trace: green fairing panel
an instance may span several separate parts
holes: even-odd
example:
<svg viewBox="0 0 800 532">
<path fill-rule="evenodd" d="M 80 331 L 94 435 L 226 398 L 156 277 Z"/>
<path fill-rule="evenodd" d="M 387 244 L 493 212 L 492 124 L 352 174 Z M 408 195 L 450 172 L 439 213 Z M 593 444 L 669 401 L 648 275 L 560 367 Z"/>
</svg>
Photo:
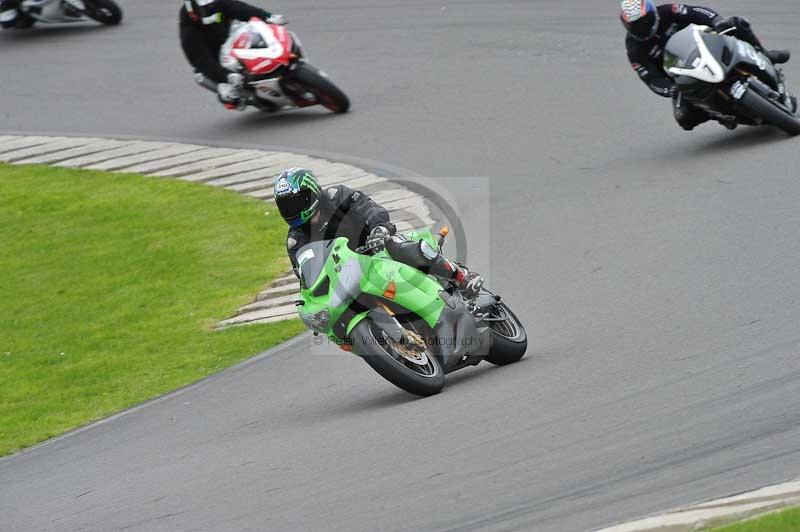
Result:
<svg viewBox="0 0 800 532">
<path fill-rule="evenodd" d="M 361 289 L 365 293 L 383 298 L 390 284 L 394 281 L 395 289 L 395 298 L 386 298 L 420 316 L 429 326 L 434 327 L 444 306 L 439 294 L 443 289 L 440 283 L 414 268 L 394 261 L 370 259 L 362 263 L 366 273 L 361 283 Z"/>
<path fill-rule="evenodd" d="M 346 331 L 349 336 L 353 329 L 365 318 L 366 318 L 370 311 L 366 311 L 356 315 L 350 322 Z"/>
<path fill-rule="evenodd" d="M 299 315 L 308 317 L 327 313 L 327 319 L 315 327 L 309 327 L 333 338 L 332 324 L 336 322 L 346 310 L 351 301 L 361 292 L 389 300 L 418 315 L 431 327 L 435 327 L 444 306 L 439 294 L 442 288 L 438 281 L 412 267 L 391 260 L 385 251 L 372 256 L 358 255 L 349 250 L 346 239 L 338 238 L 327 247 L 329 255 L 322 269 L 324 274 L 318 276 L 312 285 L 301 291 L 301 298 L 306 303 L 298 308 Z M 405 235 L 412 240 L 424 240 L 438 249 L 438 241 L 428 229 Z M 364 312 L 351 319 L 347 329 L 348 334 L 369 312 Z M 323 288 L 326 279 L 330 279 L 330 289 L 315 296 L 315 292 Z M 394 298 L 385 297 L 387 290 L 394 281 Z"/>
</svg>

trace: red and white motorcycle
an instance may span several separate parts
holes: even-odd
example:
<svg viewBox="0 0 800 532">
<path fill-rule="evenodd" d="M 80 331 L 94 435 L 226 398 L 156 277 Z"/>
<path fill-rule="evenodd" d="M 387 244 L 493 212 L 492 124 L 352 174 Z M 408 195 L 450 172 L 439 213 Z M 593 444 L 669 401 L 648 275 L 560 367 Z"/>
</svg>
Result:
<svg viewBox="0 0 800 532">
<path fill-rule="evenodd" d="M 246 105 L 251 105 L 263 111 L 270 112 L 321 105 L 336 113 L 344 113 L 350 108 L 349 98 L 328 78 L 327 74 L 308 63 L 301 43 L 295 34 L 282 26 L 269 23 L 254 17 L 249 22 L 232 25 L 230 36 L 220 50 L 220 62 L 224 68 L 243 75 L 245 80 L 242 92 Z M 199 74 L 196 81 L 210 90 L 216 90 L 216 85 Z"/>
<path fill-rule="evenodd" d="M 36 23 L 63 23 L 84 22 L 91 19 L 106 25 L 116 25 L 121 22 L 123 15 L 121 8 L 112 0 L 23 0 L 16 10 L 7 10 L 0 15 L 4 24 L 12 23 L 14 28 L 21 29 L 28 29 Z"/>
</svg>

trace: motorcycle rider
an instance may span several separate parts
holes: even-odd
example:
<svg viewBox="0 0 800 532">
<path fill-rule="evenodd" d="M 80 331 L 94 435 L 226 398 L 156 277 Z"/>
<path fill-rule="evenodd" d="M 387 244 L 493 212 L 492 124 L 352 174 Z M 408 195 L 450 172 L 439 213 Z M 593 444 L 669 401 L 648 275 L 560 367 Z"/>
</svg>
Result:
<svg viewBox="0 0 800 532">
<path fill-rule="evenodd" d="M 287 238 L 287 251 L 296 274 L 298 270 L 296 255 L 299 248 L 311 242 L 342 237 L 348 238 L 351 250 L 364 245 L 377 249 L 384 247 L 389 255 L 395 260 L 447 281 L 453 281 L 459 290 L 469 297 L 477 296 L 484 282 L 481 276 L 445 258 L 426 242 L 411 241 L 396 233 L 387 210 L 363 193 L 343 185 L 334 186 L 323 190 L 313 173 L 309 169 L 295 167 L 286 170 L 277 177 L 274 184 L 275 201 L 281 215 L 289 226 Z"/>
<path fill-rule="evenodd" d="M 23 12 L 19 9 L 23 0 L 0 0 L 0 27 L 7 29 L 13 28 L 22 29 L 30 28 L 35 23 L 35 19 Z M 71 5 L 69 0 L 63 0 L 61 6 L 64 15 L 79 18 L 83 17 L 80 8 Z"/>
<path fill-rule="evenodd" d="M 179 15 L 180 37 L 183 50 L 188 60 L 198 74 L 204 76 L 211 85 L 215 84 L 220 102 L 228 109 L 243 109 L 246 103 L 241 96 L 240 90 L 244 82 L 243 75 L 228 70 L 221 66 L 219 55 L 222 46 L 228 38 L 232 21 L 248 22 L 254 16 L 272 24 L 285 25 L 287 21 L 283 15 L 271 13 L 260 8 L 252 6 L 238 0 L 185 0 Z"/>
<path fill-rule="evenodd" d="M 673 110 L 675 119 L 682 128 L 688 131 L 710 119 L 710 115 L 704 110 L 691 104 L 682 97 L 676 85 L 663 68 L 663 56 L 665 45 L 671 36 L 691 24 L 709 26 L 720 32 L 727 30 L 729 34 L 749 43 L 764 54 L 775 64 L 787 63 L 791 54 L 784 50 L 766 50 L 754 33 L 748 21 L 742 17 L 724 18 L 709 8 L 679 4 L 664 4 L 656 6 L 652 0 L 622 0 L 620 18 L 627 32 L 625 45 L 630 63 L 643 82 L 657 95 L 673 98 Z M 719 120 L 723 125 L 731 129 L 736 128 L 736 121 Z"/>
</svg>

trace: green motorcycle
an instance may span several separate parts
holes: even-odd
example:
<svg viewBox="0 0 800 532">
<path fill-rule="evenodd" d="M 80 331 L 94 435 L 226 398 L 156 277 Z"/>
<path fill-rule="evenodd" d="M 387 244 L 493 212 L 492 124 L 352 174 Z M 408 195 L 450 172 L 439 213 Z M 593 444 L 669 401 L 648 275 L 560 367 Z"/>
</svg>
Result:
<svg viewBox="0 0 800 532">
<path fill-rule="evenodd" d="M 300 299 L 296 302 L 300 318 L 315 335 L 325 335 L 334 344 L 361 357 L 386 380 L 413 394 L 424 396 L 436 394 L 443 388 L 445 374 L 480 363 L 483 359 L 500 366 L 516 362 L 524 356 L 527 346 L 527 336 L 523 325 L 498 295 L 483 289 L 477 297 L 467 298 L 452 285 L 392 259 L 381 246 L 370 248 L 365 246 L 352 251 L 345 237 L 311 243 L 298 250 L 297 257 L 301 287 Z M 444 228 L 438 240 L 428 229 L 406 234 L 411 241 L 424 240 L 435 249 L 441 249 L 447 232 Z"/>
</svg>

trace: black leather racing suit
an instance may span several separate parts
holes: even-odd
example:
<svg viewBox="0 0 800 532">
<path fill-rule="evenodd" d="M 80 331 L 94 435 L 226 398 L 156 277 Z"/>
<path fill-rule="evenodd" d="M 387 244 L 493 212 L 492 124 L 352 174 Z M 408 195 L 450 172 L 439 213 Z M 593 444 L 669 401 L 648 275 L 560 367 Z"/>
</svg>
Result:
<svg viewBox="0 0 800 532">
<path fill-rule="evenodd" d="M 705 111 L 688 103 L 673 89 L 674 83 L 663 68 L 663 59 L 664 47 L 671 36 L 691 24 L 703 25 L 723 29 L 730 27 L 737 27 L 730 34 L 753 45 L 758 49 L 763 48 L 746 19 L 738 17 L 724 19 L 716 12 L 709 8 L 679 4 L 664 4 L 657 7 L 659 15 L 659 26 L 654 36 L 646 41 L 639 41 L 628 35 L 625 43 L 628 57 L 633 68 L 645 84 L 655 93 L 664 97 L 673 97 L 674 104 L 673 108 L 676 121 L 685 129 L 690 129 L 711 118 Z"/>
<path fill-rule="evenodd" d="M 297 264 L 296 255 L 299 248 L 311 242 L 346 237 L 352 250 L 364 245 L 370 233 L 375 227 L 384 226 L 393 237 L 386 239 L 386 250 L 393 259 L 443 279 L 453 279 L 459 275 L 459 267 L 442 256 L 429 245 L 407 240 L 400 235 L 395 235 L 396 230 L 390 219 L 388 211 L 363 193 L 343 185 L 339 185 L 324 190 L 321 196 L 319 211 L 309 222 L 297 228 L 290 228 L 287 237 L 287 250 L 293 267 L 297 275 Z"/>
<path fill-rule="evenodd" d="M 247 21 L 254 17 L 265 19 L 270 17 L 272 13 L 236 0 L 218 0 L 217 4 L 222 15 L 222 21 L 217 23 L 205 24 L 191 15 L 184 6 L 180 9 L 179 19 L 180 37 L 183 50 L 190 64 L 207 78 L 216 83 L 223 83 L 227 81 L 227 76 L 230 72 L 220 65 L 219 51 L 228 38 L 232 20 Z"/>
</svg>

